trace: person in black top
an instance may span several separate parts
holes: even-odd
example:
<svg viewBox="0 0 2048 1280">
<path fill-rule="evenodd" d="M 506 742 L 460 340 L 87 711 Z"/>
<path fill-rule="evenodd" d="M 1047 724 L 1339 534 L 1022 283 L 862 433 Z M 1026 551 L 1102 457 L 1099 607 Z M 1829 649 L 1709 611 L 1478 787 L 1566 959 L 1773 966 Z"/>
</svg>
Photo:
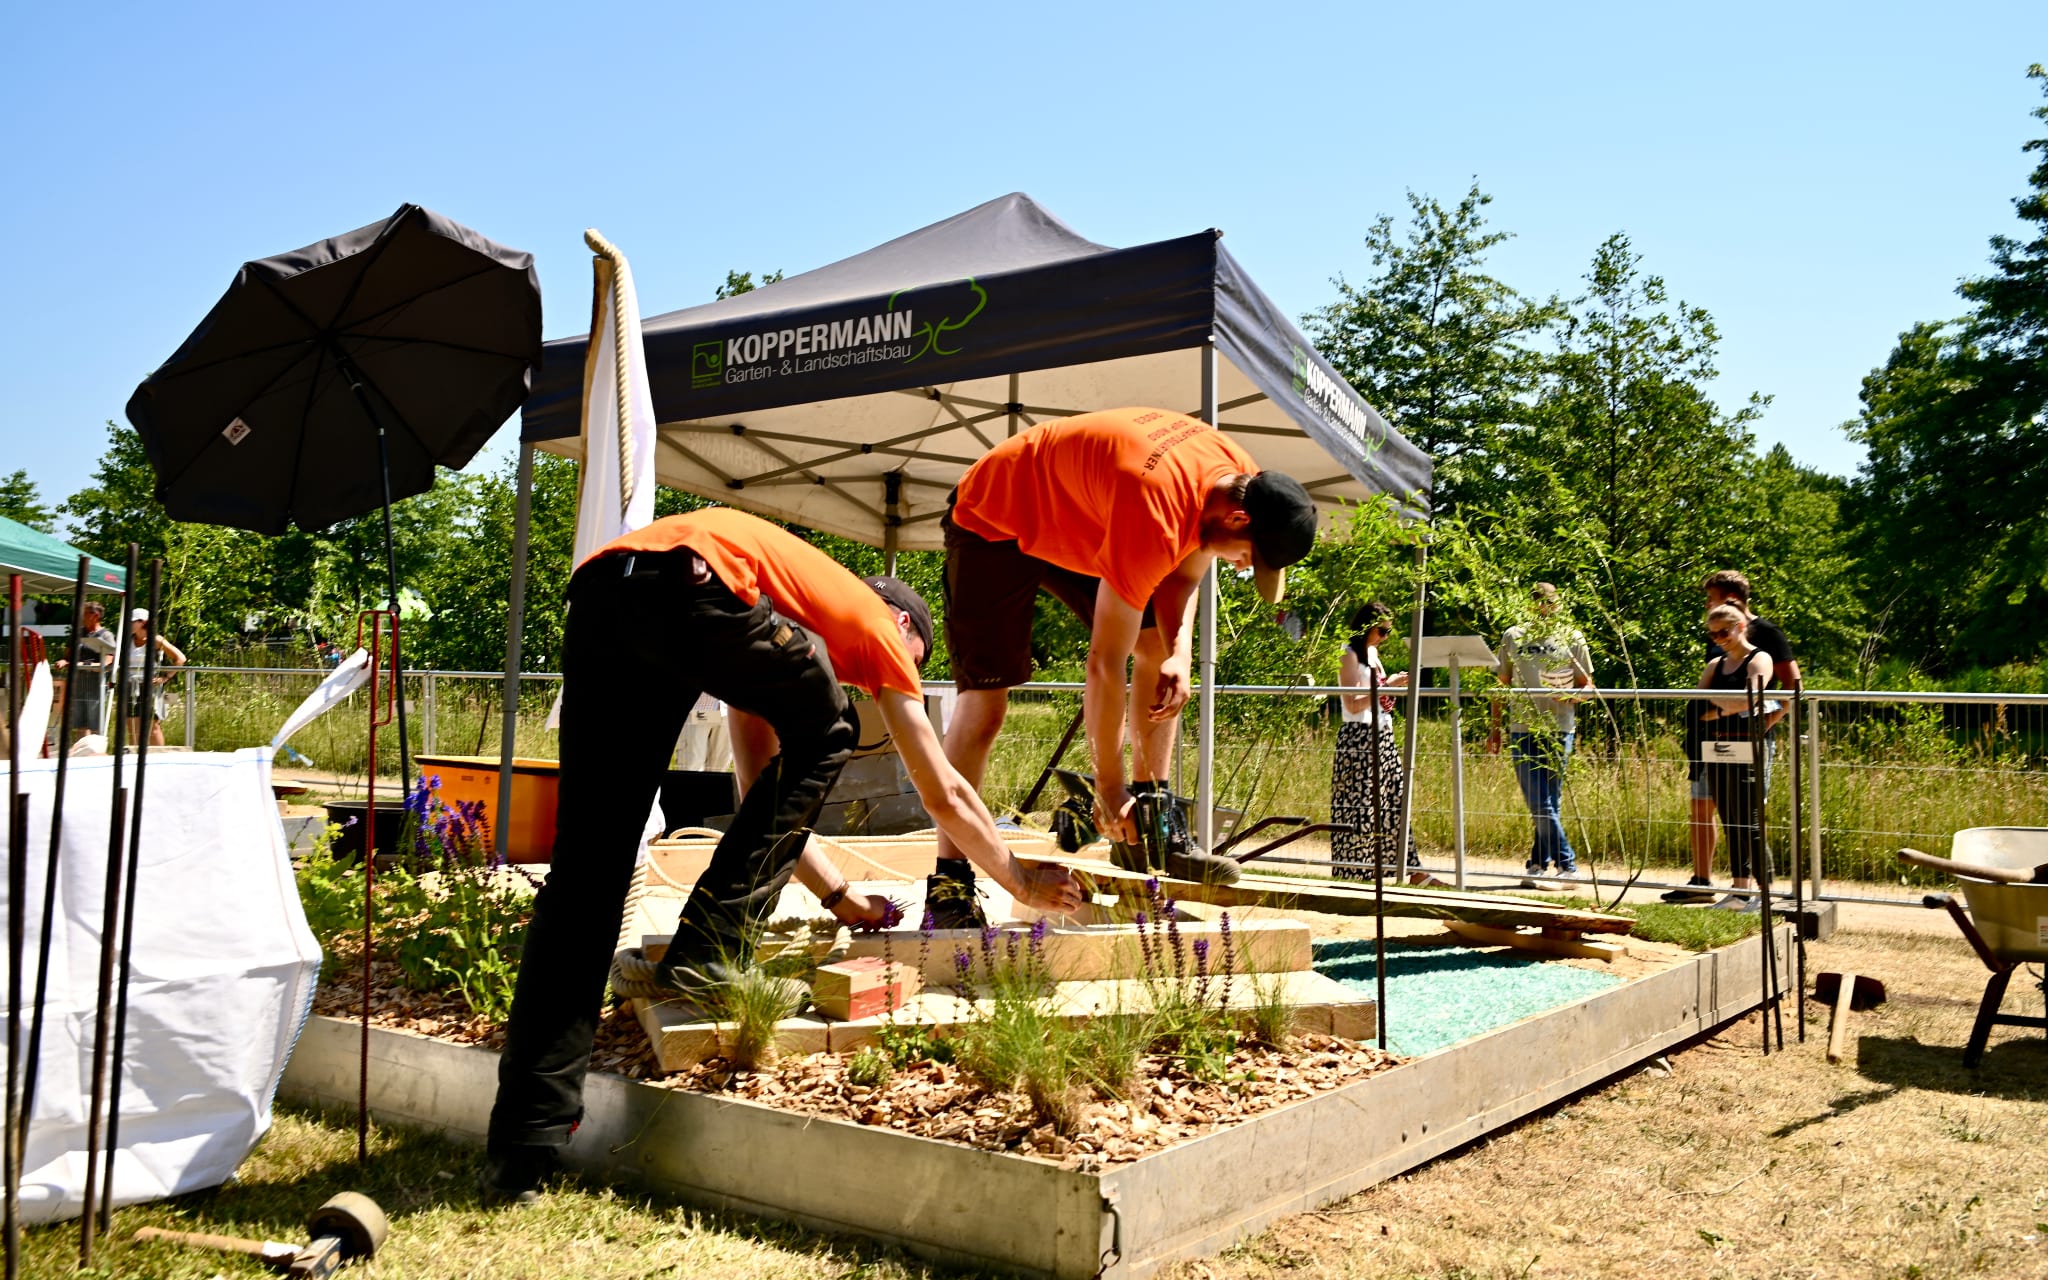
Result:
<svg viewBox="0 0 2048 1280">
<path fill-rule="evenodd" d="M 1747 741 L 1751 738 L 1750 693 L 1768 687 L 1774 673 L 1772 657 L 1747 642 L 1744 614 L 1734 606 L 1726 604 L 1713 607 L 1707 615 L 1709 632 L 1722 652 L 1703 669 L 1699 688 L 1726 692 L 1729 696 L 1706 699 L 1700 716 L 1702 737 L 1709 741 Z M 1761 803 L 1753 774 L 1762 762 L 1745 759 L 1736 762 L 1703 764 L 1702 771 L 1726 833 L 1734 888 L 1752 888 L 1751 877 L 1764 856 Z M 1761 904 L 1749 894 L 1729 894 L 1714 905 L 1732 910 L 1756 910 Z"/>
<path fill-rule="evenodd" d="M 1715 842 L 1714 825 L 1717 810 L 1698 751 L 1702 728 L 1698 717 L 1705 703 L 1695 702 L 1689 706 L 1684 745 L 1689 764 L 1690 808 L 1689 836 L 1695 871 L 1687 887 L 1663 894 L 1665 902 L 1696 903 L 1712 901 L 1711 870 Z M 1725 604 L 1740 610 L 1745 620 L 1746 642 L 1771 657 L 1773 673 L 1769 687 L 1786 687 L 1802 678 L 1786 632 L 1776 623 L 1750 611 L 1751 586 L 1745 574 L 1736 570 L 1719 570 L 1709 575 L 1701 584 L 1709 610 Z M 1768 785 L 1775 741 L 1768 734 L 1784 716 L 1783 704 L 1773 702 L 1767 712 L 1764 757 L 1765 780 Z M 1710 638 L 1706 643 L 1706 659 L 1711 663 L 1721 657 L 1722 648 Z"/>
</svg>

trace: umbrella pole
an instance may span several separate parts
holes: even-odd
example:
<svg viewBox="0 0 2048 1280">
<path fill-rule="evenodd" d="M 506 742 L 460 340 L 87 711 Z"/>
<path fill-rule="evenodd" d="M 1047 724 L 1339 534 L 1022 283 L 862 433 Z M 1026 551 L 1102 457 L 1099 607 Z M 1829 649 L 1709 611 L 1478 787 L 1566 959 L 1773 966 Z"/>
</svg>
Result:
<svg viewBox="0 0 2048 1280">
<path fill-rule="evenodd" d="M 85 598 L 90 558 L 80 555 L 74 591 L 66 663 L 67 678 L 59 715 L 58 750 L 51 803 L 50 836 L 39 937 L 37 978 L 31 1004 L 32 1014 L 23 1079 L 20 1126 L 16 1135 L 19 1148 L 18 1167 L 25 1168 L 26 1135 L 39 1076 L 40 1050 L 47 994 L 58 874 L 60 863 L 62 820 L 68 770 L 71 707 L 80 677 L 78 664 L 79 648 L 78 626 Z M 101 679 L 95 662 L 94 679 Z"/>
<path fill-rule="evenodd" d="M 132 962 L 132 943 L 144 795 L 146 760 L 151 734 L 146 727 L 138 736 L 129 834 L 116 1000 L 106 1146 L 109 1153 L 102 1193 L 101 1234 L 109 1232 L 114 1204 L 114 1152 L 118 1151 L 118 1141 L 125 1043 Z M 149 700 L 152 708 L 144 723 L 153 721 L 159 612 L 161 607 L 162 559 L 152 559 L 150 566 L 150 611 L 141 685 L 142 697 Z"/>
<path fill-rule="evenodd" d="M 376 431 L 383 496 L 382 508 L 389 607 L 392 620 L 392 661 L 390 675 L 397 692 L 397 723 L 400 735 L 399 749 L 402 795 L 410 794 L 410 775 L 407 751 L 409 743 L 398 631 L 399 604 L 395 562 L 395 544 L 391 511 L 392 503 L 389 473 L 388 433 L 383 417 L 377 411 L 359 370 L 353 361 L 336 348 L 335 353 L 338 368 L 348 380 L 354 394 Z"/>
</svg>

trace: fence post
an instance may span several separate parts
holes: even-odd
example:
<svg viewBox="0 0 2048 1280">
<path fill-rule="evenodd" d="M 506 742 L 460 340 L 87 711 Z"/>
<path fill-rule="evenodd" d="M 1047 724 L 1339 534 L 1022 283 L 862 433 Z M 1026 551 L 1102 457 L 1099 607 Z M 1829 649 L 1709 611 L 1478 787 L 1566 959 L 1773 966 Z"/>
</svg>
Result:
<svg viewBox="0 0 2048 1280">
<path fill-rule="evenodd" d="M 430 671 L 422 674 L 423 686 L 424 722 L 422 739 L 424 751 L 430 755 L 435 753 L 436 693 L 436 682 L 434 673 Z"/>
<path fill-rule="evenodd" d="M 1810 861 L 1813 899 L 1818 900 L 1822 892 L 1821 798 L 1820 742 L 1824 703 L 1819 701 L 1808 702 L 1806 722 L 1803 726 L 1806 735 L 1805 748 L 1807 752 L 1805 790 L 1808 806 L 1808 854 Z"/>
<path fill-rule="evenodd" d="M 196 722 L 197 718 L 196 697 L 196 673 L 188 668 L 183 672 L 184 698 L 185 705 L 184 746 L 188 751 L 196 749 Z"/>
</svg>

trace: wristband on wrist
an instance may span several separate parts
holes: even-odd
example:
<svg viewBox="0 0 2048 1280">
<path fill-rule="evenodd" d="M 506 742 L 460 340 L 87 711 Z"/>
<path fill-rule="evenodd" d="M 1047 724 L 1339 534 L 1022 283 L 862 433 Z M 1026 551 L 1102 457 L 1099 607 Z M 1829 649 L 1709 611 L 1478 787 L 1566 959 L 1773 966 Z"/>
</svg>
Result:
<svg viewBox="0 0 2048 1280">
<path fill-rule="evenodd" d="M 820 899 L 821 906 L 828 911 L 836 908 L 845 899 L 851 884 L 843 881 L 840 886 Z"/>
</svg>

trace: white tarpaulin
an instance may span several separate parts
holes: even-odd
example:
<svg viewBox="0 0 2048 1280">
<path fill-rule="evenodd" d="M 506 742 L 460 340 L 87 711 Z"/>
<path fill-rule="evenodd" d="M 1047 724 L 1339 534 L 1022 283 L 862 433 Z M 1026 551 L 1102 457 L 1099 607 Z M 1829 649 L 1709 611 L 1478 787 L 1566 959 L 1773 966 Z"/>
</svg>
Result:
<svg viewBox="0 0 2048 1280">
<path fill-rule="evenodd" d="M 139 863 L 114 1196 L 121 1205 L 218 1185 L 234 1171 L 270 1123 L 272 1097 L 311 1004 L 321 954 L 302 913 L 270 784 L 270 750 L 261 748 L 228 753 L 152 753 L 148 759 Z M 70 760 L 38 1091 L 29 1125 L 22 1191 L 23 1218 L 32 1224 L 76 1216 L 82 1203 L 113 758 Z M 22 767 L 23 790 L 30 798 L 23 993 L 33 992 L 48 844 L 54 761 L 32 761 Z M 133 787 L 132 757 L 124 774 Z"/>
<path fill-rule="evenodd" d="M 307 725 L 344 700 L 368 680 L 370 660 L 367 650 L 359 647 L 334 670 L 302 703 L 287 719 L 270 744 L 273 749 L 282 747 L 293 736 Z"/>
</svg>

